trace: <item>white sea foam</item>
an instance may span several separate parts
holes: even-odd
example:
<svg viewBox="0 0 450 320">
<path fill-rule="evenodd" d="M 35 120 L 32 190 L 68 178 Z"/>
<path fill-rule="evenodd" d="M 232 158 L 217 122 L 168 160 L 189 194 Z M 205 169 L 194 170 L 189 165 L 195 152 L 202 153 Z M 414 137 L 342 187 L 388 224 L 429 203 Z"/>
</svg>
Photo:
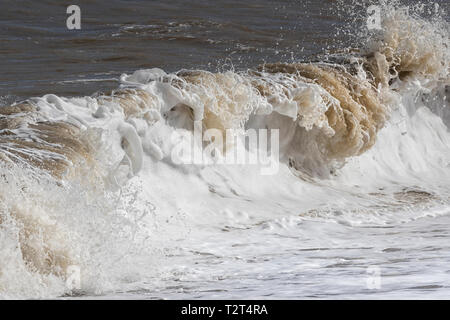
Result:
<svg viewBox="0 0 450 320">
<path fill-rule="evenodd" d="M 111 95 L 74 98 L 60 97 L 50 94 L 0 109 L 0 296 L 7 298 L 53 297 L 68 294 L 103 294 L 132 291 L 151 297 L 264 297 L 269 294 L 276 297 L 320 297 L 320 291 L 347 296 L 364 296 L 366 288 L 348 279 L 364 276 L 365 267 L 379 265 L 407 276 L 409 271 L 424 278 L 408 277 L 410 283 L 434 284 L 440 280 L 432 275 L 445 272 L 438 256 L 429 257 L 435 263 L 430 267 L 412 262 L 418 255 L 429 256 L 427 247 L 442 252 L 447 246 L 433 238 L 418 221 L 434 218 L 439 237 L 450 211 L 450 161 L 448 43 L 442 21 L 427 22 L 415 17 L 393 12 L 384 19 L 385 39 L 369 42 L 370 54 L 349 58 L 341 65 L 317 64 L 276 64 L 264 66 L 257 71 L 212 73 L 187 69 L 170 75 L 160 69 L 141 70 L 122 76 L 120 88 Z M 191 136 L 195 127 L 206 130 L 278 128 L 280 136 L 280 167 L 273 175 L 262 175 L 258 165 L 181 164 L 173 160 L 174 133 Z M 72 291 L 66 282 L 71 265 L 80 268 L 81 288 Z M 409 237 L 417 228 L 426 238 L 413 253 Z M 385 297 L 398 297 L 395 290 L 403 287 L 387 281 Z M 388 252 L 397 252 L 405 260 L 398 266 Z M 237 146 L 226 140 L 225 153 Z M 437 297 L 449 288 L 444 283 L 436 293 Z M 315 285 L 305 282 L 305 277 L 317 280 Z M 342 283 L 334 283 L 341 272 Z M 392 229 L 394 236 L 381 233 Z"/>
</svg>

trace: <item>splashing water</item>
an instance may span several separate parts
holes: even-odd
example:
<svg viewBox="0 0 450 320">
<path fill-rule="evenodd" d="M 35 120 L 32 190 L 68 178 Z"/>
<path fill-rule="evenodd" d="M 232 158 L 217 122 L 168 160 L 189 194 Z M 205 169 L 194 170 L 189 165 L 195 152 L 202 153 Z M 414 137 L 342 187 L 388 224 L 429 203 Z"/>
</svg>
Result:
<svg viewBox="0 0 450 320">
<path fill-rule="evenodd" d="M 182 70 L 171 74 L 156 68 L 122 75 L 120 88 L 110 93 L 71 99 L 50 94 L 11 104 L 7 98 L 0 106 L 0 295 L 7 298 L 54 297 L 65 295 L 133 295 L 150 298 L 218 298 L 379 297 L 404 297 L 431 293 L 437 298 L 450 292 L 445 256 L 450 195 L 449 70 L 449 24 L 438 4 L 424 17 L 427 6 L 405 7 L 382 3 L 381 29 L 371 33 L 362 27 L 357 52 L 329 53 L 319 62 L 268 63 L 245 71 Z M 275 175 L 261 175 L 257 165 L 176 164 L 171 156 L 176 144 L 172 134 L 194 135 L 194 128 L 225 130 L 279 129 L 279 170 Z M 365 285 L 367 267 L 381 268 L 382 286 L 374 291 Z M 80 269 L 80 288 L 67 287 L 68 272 L 72 265 Z M 228 142 L 225 154 L 236 147 Z"/>
</svg>

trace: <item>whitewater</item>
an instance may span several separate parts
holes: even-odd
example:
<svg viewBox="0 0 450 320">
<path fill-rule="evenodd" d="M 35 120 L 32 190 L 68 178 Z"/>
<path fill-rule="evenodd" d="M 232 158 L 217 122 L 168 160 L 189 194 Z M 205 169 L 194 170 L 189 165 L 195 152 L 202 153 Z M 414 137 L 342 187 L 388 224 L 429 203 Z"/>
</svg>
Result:
<svg viewBox="0 0 450 320">
<path fill-rule="evenodd" d="M 119 89 L 83 97 L 66 97 L 48 94 L 0 106 L 0 298 L 138 298 L 142 299 L 204 298 L 217 299 L 380 298 L 447 298 L 450 293 L 450 230 L 450 126 L 449 25 L 439 6 L 431 17 L 423 18 L 418 9 L 384 5 L 380 31 L 359 33 L 360 48 L 327 54 L 314 61 L 268 63 L 245 71 L 226 70 L 219 72 L 186 69 L 170 73 L 158 68 L 138 70 L 121 76 Z M 232 128 L 243 135 L 216 150 L 220 157 L 234 150 L 250 129 L 277 130 L 279 141 L 277 172 L 263 175 L 259 164 L 223 164 L 214 159 L 207 163 L 178 163 L 173 156 L 176 146 L 202 149 L 208 140 L 192 146 L 194 131 L 206 132 L 209 128 L 222 132 Z"/>
</svg>

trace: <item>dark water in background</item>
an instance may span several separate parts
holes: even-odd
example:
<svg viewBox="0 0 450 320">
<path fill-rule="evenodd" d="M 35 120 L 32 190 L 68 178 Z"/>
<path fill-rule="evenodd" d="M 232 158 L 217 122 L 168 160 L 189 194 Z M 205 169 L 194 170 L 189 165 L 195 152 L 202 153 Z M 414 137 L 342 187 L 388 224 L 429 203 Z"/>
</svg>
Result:
<svg viewBox="0 0 450 320">
<path fill-rule="evenodd" d="M 158 0 L 154 1 L 134 0 L 92 0 L 74 1 L 46 0 L 0 0 L 0 97 L 5 101 L 50 93 L 68 96 L 89 95 L 99 90 L 106 91 L 117 87 L 119 74 L 132 72 L 139 69 L 158 67 L 170 73 L 183 68 L 192 69 L 199 68 L 212 71 L 234 68 L 241 69 L 254 67 L 264 62 L 311 60 L 319 53 L 349 47 L 352 30 L 345 25 L 352 14 L 357 13 L 364 17 L 366 8 L 377 1 L 365 0 L 349 2 L 332 0 L 189 0 Z M 81 30 L 68 30 L 66 26 L 66 9 L 71 3 L 81 7 Z M 437 0 L 441 7 L 450 8 L 449 0 Z M 413 0 L 404 0 L 406 4 L 417 3 Z M 342 3 L 346 3 L 344 11 Z M 338 32 L 346 29 L 346 33 Z"/>
<path fill-rule="evenodd" d="M 0 68 L 1 72 L 0 95 L 11 100 L 50 93 L 69 96 L 89 95 L 99 90 L 107 91 L 118 86 L 117 79 L 122 73 L 145 68 L 159 67 L 169 72 L 185 68 L 199 68 L 214 71 L 221 68 L 229 69 L 232 63 L 236 69 L 252 67 L 264 62 L 300 60 L 323 51 L 326 46 L 333 47 L 339 39 L 334 38 L 335 26 L 343 22 L 335 14 L 335 2 L 330 0 L 288 1 L 254 0 L 246 1 L 227 0 L 213 1 L 198 0 L 186 1 L 175 0 L 141 1 L 112 0 L 108 1 L 87 1 L 27 0 L 23 1 L 9 0 L 0 0 Z M 72 3 L 81 7 L 81 30 L 67 30 L 66 25 L 66 7 Z"/>
</svg>

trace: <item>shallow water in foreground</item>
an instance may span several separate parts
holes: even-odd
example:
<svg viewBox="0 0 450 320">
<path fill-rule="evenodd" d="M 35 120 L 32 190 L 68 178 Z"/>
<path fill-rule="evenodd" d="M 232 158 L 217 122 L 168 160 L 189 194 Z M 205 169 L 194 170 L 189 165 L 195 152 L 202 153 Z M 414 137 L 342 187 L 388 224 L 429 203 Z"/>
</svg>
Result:
<svg viewBox="0 0 450 320">
<path fill-rule="evenodd" d="M 204 240 L 181 251 L 178 256 L 168 259 L 168 265 L 173 266 L 164 270 L 160 278 L 149 289 L 143 284 L 141 290 L 121 294 L 120 298 L 181 299 L 292 299 L 306 298 L 329 299 L 337 298 L 350 299 L 447 299 L 450 291 L 449 246 L 450 231 L 448 230 L 450 209 L 446 208 L 447 215 L 439 217 L 426 217 L 407 223 L 384 226 L 371 226 L 357 227 L 321 221 L 298 221 L 298 225 L 281 229 L 276 232 L 259 228 L 231 231 L 229 237 L 220 236 L 220 242 Z M 375 278 L 379 271 L 380 279 Z"/>
</svg>

